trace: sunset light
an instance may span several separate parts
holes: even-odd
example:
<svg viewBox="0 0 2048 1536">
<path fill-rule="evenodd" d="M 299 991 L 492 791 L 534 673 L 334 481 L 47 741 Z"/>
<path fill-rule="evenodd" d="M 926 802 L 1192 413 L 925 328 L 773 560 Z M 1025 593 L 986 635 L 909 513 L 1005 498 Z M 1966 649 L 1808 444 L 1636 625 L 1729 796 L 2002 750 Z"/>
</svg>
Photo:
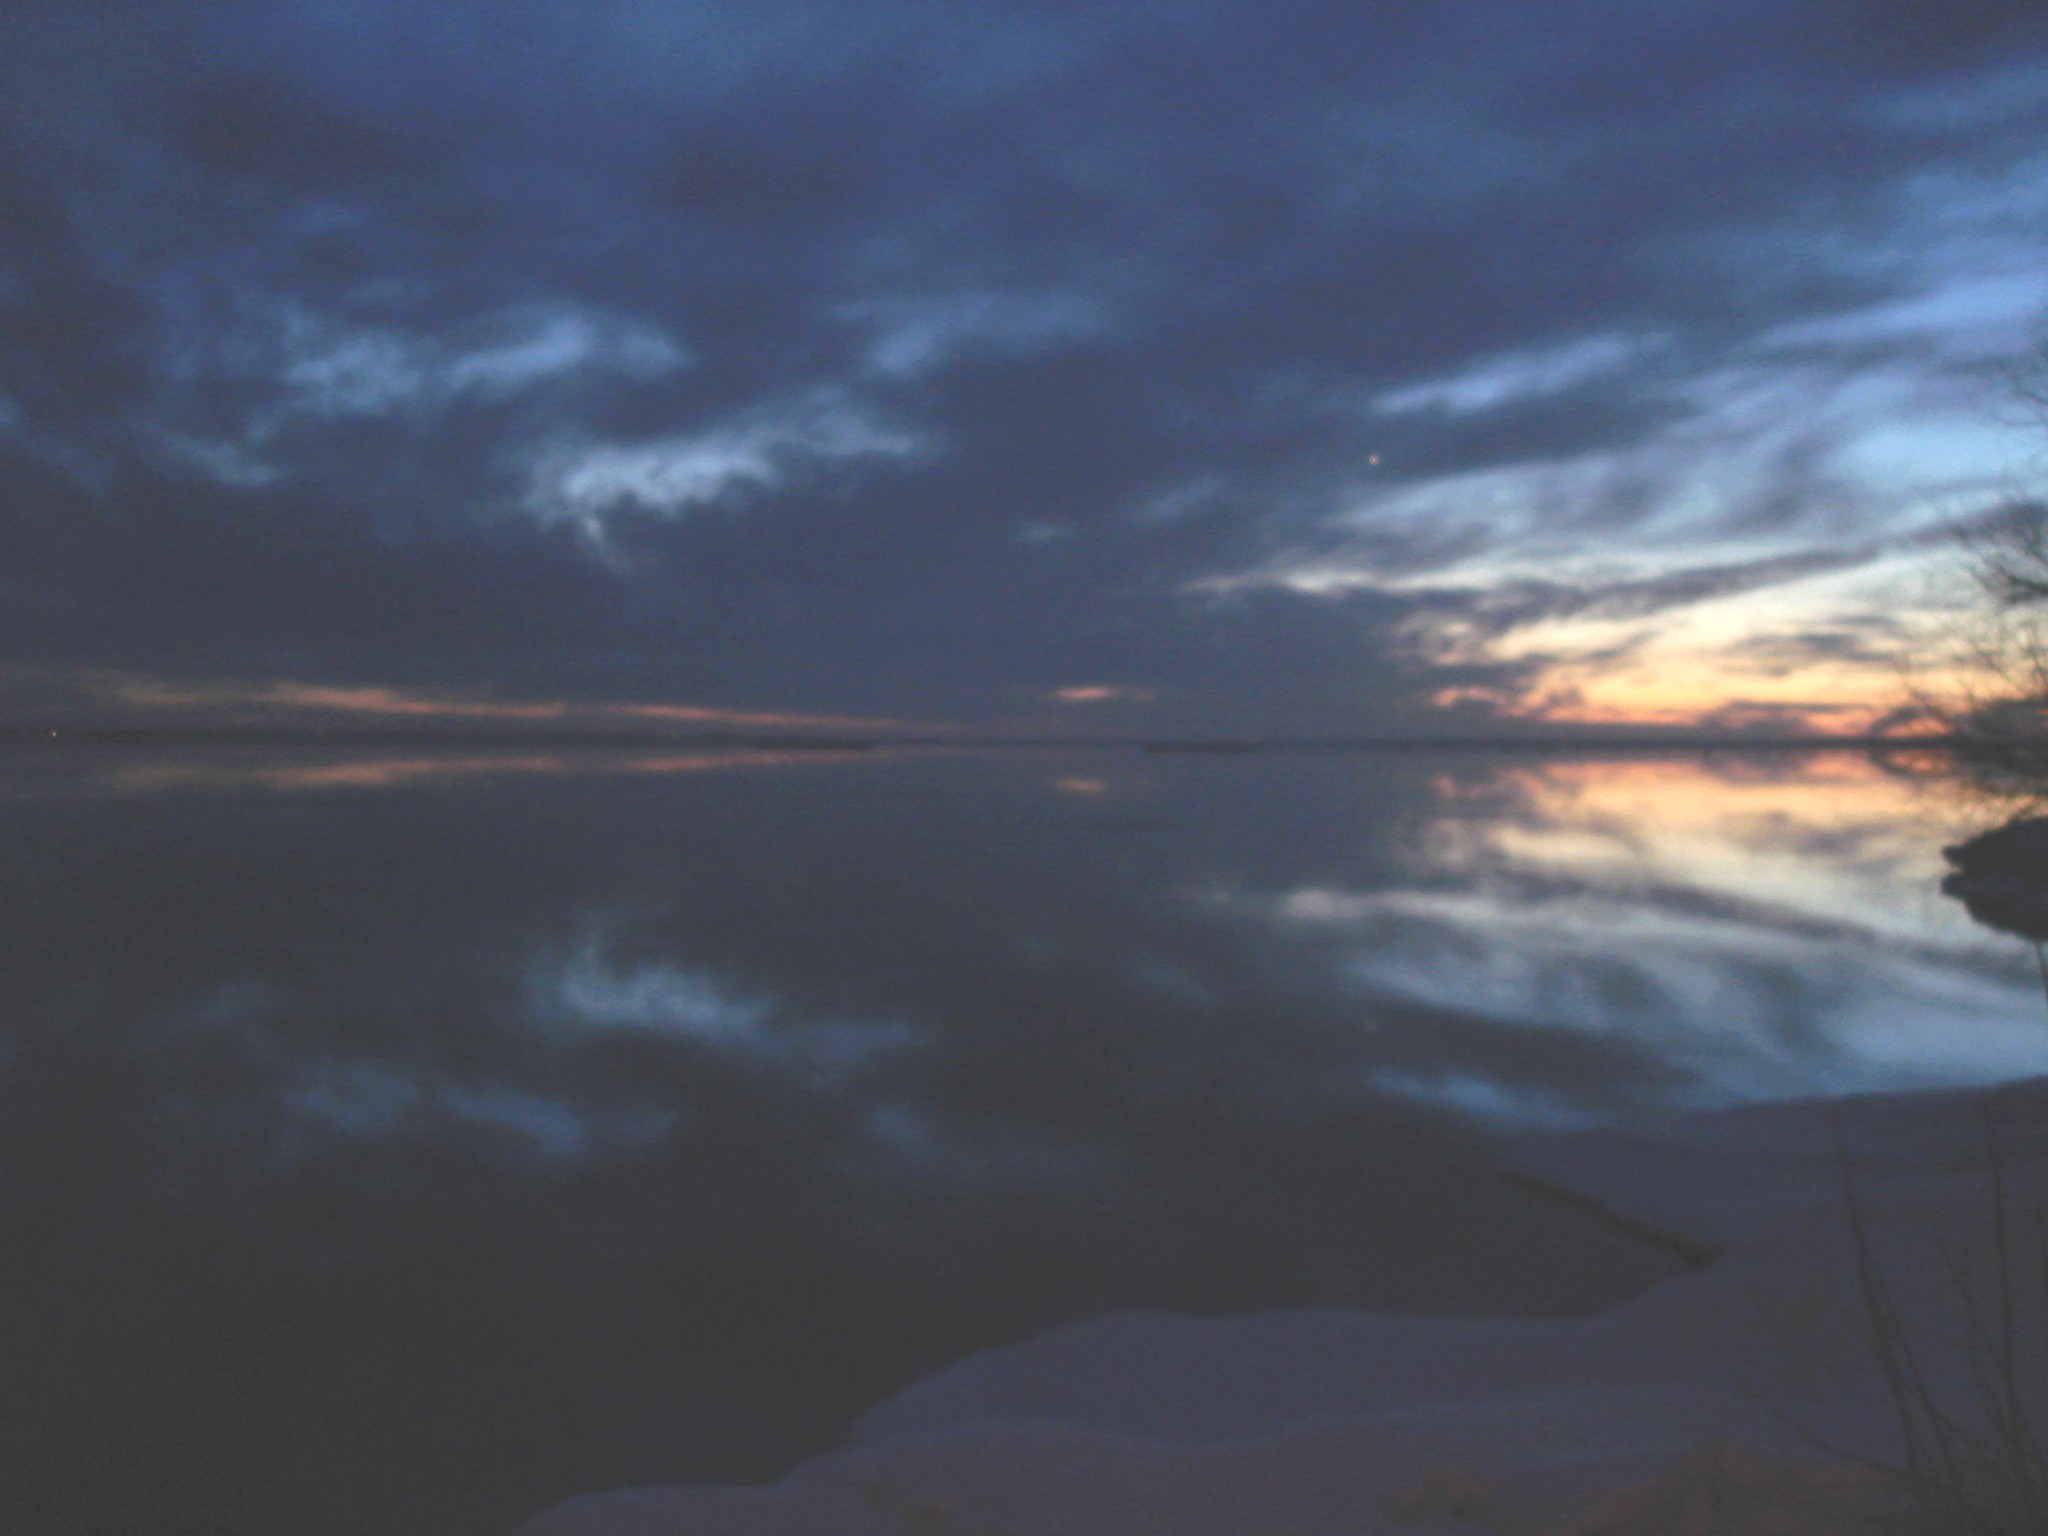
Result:
<svg viewBox="0 0 2048 1536">
<path fill-rule="evenodd" d="M 2048 0 L 0 0 L 0 1536 L 1705 1536 L 2045 1536 L 2048 1522 L 2048 928 Z"/>
</svg>

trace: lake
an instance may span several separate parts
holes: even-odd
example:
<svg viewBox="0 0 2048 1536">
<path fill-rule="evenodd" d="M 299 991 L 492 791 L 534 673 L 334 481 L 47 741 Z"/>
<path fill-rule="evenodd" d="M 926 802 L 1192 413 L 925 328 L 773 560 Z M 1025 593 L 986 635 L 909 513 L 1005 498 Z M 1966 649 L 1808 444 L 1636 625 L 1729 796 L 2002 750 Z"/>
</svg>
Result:
<svg viewBox="0 0 2048 1536">
<path fill-rule="evenodd" d="M 1940 896 L 1941 848 L 2015 809 L 1956 787 L 1932 758 L 1847 752 L 1588 756 L 1467 752 L 1148 753 L 1136 750 L 570 750 L 543 743 L 319 751 L 51 745 L 0 755 L 0 841 L 10 873 L 0 934 L 0 1473 L 24 1530 L 488 1536 L 566 1494 L 631 1484 L 761 1480 L 832 1444 L 861 1409 L 939 1365 L 1061 1322 L 1126 1308 L 1218 1313 L 1318 1305 L 1451 1314 L 1590 1313 L 1675 1272 L 1670 1253 L 1502 1175 L 1514 1138 L 1722 1104 L 2009 1079 L 2048 1071 L 2048 1022 L 2033 952 Z"/>
</svg>

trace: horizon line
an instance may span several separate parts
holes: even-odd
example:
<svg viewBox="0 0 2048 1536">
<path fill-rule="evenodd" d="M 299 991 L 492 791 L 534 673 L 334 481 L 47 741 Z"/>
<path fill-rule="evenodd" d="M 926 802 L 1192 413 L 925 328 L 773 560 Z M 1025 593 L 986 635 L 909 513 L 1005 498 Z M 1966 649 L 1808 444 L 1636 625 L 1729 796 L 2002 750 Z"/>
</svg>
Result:
<svg viewBox="0 0 2048 1536">
<path fill-rule="evenodd" d="M 1463 750 L 1708 750 L 1787 751 L 1949 749 L 1965 740 L 1959 733 L 1767 734 L 1651 726 L 1594 732 L 1205 735 L 959 733 L 852 732 L 748 730 L 687 731 L 642 727 L 448 726 L 293 723 L 250 725 L 145 722 L 0 725 L 0 746 L 188 744 L 293 747 L 539 745 L 621 749 L 683 746 L 831 751 L 919 748 L 937 749 L 1132 750 L 1157 755 L 1250 755 L 1268 752 Z"/>
</svg>

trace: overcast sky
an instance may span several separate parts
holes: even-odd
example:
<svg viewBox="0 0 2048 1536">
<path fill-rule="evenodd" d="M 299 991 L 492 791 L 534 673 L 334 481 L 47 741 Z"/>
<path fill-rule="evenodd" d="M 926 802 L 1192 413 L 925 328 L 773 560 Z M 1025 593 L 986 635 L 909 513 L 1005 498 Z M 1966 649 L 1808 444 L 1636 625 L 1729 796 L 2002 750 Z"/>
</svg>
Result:
<svg viewBox="0 0 2048 1536">
<path fill-rule="evenodd" d="M 1998 365 L 2026 348 L 2048 299 L 2048 12 L 2034 0 L 1385 0 L 1369 5 L 1277 0 L 689 0 L 10 0 L 0 20 L 0 678 L 13 703 L 618 701 L 743 713 L 1153 729 L 1348 731 L 1485 728 L 1503 718 L 1866 725 L 1897 698 L 1894 662 L 1943 558 L 1936 531 L 2022 487 L 2048 435 L 2013 405 Z"/>
</svg>

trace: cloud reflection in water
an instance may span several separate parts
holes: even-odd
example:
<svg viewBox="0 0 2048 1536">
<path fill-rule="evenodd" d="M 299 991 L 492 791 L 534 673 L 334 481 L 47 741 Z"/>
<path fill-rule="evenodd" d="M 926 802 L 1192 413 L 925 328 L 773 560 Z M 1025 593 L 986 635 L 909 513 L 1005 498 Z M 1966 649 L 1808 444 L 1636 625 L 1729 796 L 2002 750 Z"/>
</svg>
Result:
<svg viewBox="0 0 2048 1536">
<path fill-rule="evenodd" d="M 492 1532 L 578 1488 L 764 1477 L 825 1446 L 878 1395 L 954 1357 L 1068 1319 L 1132 1306 L 1215 1313 L 1312 1304 L 1451 1312 L 1585 1312 L 1667 1274 L 1669 1260 L 1503 1181 L 1499 1128 L 1605 1119 L 1685 1104 L 2038 1071 L 2048 1054 L 2025 957 L 1936 895 L 1941 848 L 1962 830 L 1934 792 L 1856 757 L 1574 762 L 1489 755 L 1153 755 L 1106 752 L 592 755 L 399 753 L 18 756 L 5 769 L 0 852 L 21 876 L 0 895 L 0 1217 L 21 1240 L 0 1256 L 0 1288 L 39 1318 L 0 1376 L 0 1474 L 62 1502 L 74 1471 L 129 1530 L 143 1508 L 203 1511 L 224 1536 L 264 1529 L 230 1491 L 259 1447 L 294 1531 Z M 83 1468 L 66 1451 L 122 1444 Z"/>
<path fill-rule="evenodd" d="M 1415 880 L 1368 891 L 1307 885 L 1252 902 L 1279 931 L 1313 938 L 1333 951 L 1332 974 L 1367 998 L 1485 1019 L 1507 1027 L 1625 1038 L 1670 1065 L 1685 1085 L 1674 1097 L 1693 1105 L 1995 1081 L 2048 1070 L 2038 991 L 2019 954 L 1938 898 L 1939 846 L 1954 813 L 1921 779 L 1848 754 L 1758 763 L 1687 759 L 1563 763 L 1516 767 L 1479 787 L 1447 776 L 1443 808 L 1423 834 Z M 1559 1087 L 1465 1062 L 1435 1071 L 1387 1067 L 1373 1081 L 1507 1123 L 1538 1124 L 1598 1118 Z"/>
</svg>

